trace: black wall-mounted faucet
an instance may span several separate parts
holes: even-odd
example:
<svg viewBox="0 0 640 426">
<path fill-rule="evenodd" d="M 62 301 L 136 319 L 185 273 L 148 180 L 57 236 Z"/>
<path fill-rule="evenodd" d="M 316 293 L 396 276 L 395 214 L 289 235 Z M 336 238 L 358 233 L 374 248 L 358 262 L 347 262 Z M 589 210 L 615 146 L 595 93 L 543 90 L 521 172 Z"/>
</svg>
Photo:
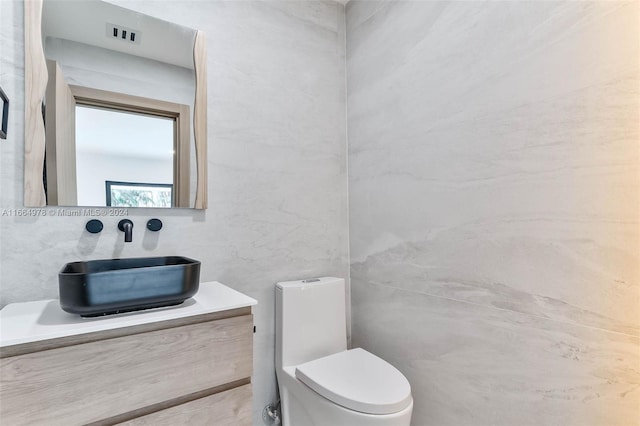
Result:
<svg viewBox="0 0 640 426">
<path fill-rule="evenodd" d="M 132 241 L 132 237 L 133 223 L 131 220 L 127 219 L 122 219 L 118 224 L 118 229 L 123 232 L 125 233 L 125 237 L 124 241 L 126 242 L 130 242 Z"/>
</svg>

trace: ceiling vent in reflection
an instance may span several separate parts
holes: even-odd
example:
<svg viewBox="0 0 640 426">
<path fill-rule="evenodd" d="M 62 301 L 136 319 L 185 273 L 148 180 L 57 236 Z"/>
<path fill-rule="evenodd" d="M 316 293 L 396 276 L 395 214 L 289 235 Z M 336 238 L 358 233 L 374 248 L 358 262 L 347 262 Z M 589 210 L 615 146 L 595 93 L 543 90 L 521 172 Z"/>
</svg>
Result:
<svg viewBox="0 0 640 426">
<path fill-rule="evenodd" d="M 140 32 L 134 29 L 128 28 L 110 23 L 106 23 L 106 36 L 109 38 L 115 39 L 133 44 L 140 44 L 140 40 L 141 36 Z"/>
</svg>

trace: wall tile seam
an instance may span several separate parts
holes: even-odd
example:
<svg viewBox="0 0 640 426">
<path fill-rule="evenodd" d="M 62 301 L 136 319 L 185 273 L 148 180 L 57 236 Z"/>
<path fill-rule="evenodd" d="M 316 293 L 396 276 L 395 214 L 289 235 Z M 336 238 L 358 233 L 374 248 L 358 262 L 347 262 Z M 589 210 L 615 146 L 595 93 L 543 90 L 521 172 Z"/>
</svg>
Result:
<svg viewBox="0 0 640 426">
<path fill-rule="evenodd" d="M 540 319 L 560 324 L 584 328 L 596 331 L 607 333 L 638 339 L 640 340 L 640 335 L 636 335 L 612 330 L 588 325 L 580 323 L 560 320 L 539 315 L 526 313 L 504 308 L 452 298 L 419 291 L 411 290 L 384 284 L 377 283 L 373 283 L 373 285 L 389 289 L 397 290 L 402 292 L 416 294 L 451 301 L 494 310 L 511 313 L 528 317 Z"/>
<path fill-rule="evenodd" d="M 353 306 L 351 286 L 351 256 L 350 251 L 351 245 L 350 220 L 351 216 L 350 207 L 350 201 L 349 154 L 349 140 L 348 97 L 347 60 L 347 22 L 346 18 L 347 8 L 346 2 L 340 6 L 342 9 L 343 38 L 342 42 L 344 55 L 343 59 L 344 71 L 343 80 L 344 78 L 344 96 L 345 142 L 344 146 L 345 154 L 345 168 L 346 190 L 346 211 L 347 227 L 346 231 L 347 249 L 346 253 L 348 281 L 348 289 L 349 313 L 347 334 L 348 338 L 347 345 L 351 348 L 353 323 Z"/>
</svg>

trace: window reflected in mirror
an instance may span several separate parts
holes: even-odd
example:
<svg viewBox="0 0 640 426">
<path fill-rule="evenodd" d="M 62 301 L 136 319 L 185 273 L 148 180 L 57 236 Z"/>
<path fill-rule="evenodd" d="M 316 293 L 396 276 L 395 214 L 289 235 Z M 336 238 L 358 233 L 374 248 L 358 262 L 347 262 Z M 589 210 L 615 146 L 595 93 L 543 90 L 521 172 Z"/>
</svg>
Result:
<svg viewBox="0 0 640 426">
<path fill-rule="evenodd" d="M 145 207 L 172 207 L 173 170 L 175 150 L 175 120 L 170 118 L 81 105 L 76 105 L 76 153 L 77 195 L 78 205 L 92 206 Z"/>
</svg>

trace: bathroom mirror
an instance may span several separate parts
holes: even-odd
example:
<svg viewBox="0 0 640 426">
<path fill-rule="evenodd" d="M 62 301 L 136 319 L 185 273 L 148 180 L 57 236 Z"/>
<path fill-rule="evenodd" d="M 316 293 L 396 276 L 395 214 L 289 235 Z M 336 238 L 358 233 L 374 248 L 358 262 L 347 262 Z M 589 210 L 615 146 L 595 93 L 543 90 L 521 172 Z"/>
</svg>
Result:
<svg viewBox="0 0 640 426">
<path fill-rule="evenodd" d="M 109 206 L 116 202 L 123 207 L 173 207 L 206 208 L 206 80 L 204 35 L 199 31 L 165 21 L 100 0 L 37 0 L 25 2 L 25 206 Z"/>
</svg>

